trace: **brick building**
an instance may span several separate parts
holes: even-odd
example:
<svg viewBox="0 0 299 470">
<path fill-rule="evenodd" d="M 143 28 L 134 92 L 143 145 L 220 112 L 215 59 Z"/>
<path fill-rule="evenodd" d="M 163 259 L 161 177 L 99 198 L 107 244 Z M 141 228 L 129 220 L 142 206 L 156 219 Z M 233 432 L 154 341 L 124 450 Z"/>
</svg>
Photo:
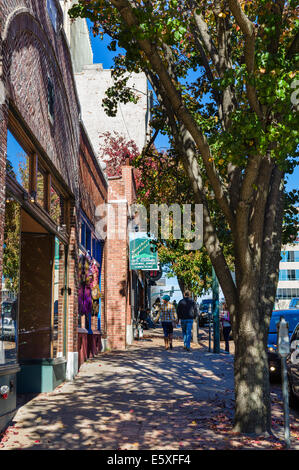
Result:
<svg viewBox="0 0 299 470">
<path fill-rule="evenodd" d="M 76 375 L 82 362 L 105 348 L 123 349 L 132 341 L 133 333 L 132 319 L 137 309 L 145 305 L 145 297 L 142 293 L 142 274 L 129 271 L 128 258 L 128 208 L 135 198 L 134 172 L 130 166 L 124 166 L 120 177 L 109 179 L 104 175 L 90 136 L 81 119 L 81 109 L 73 70 L 78 70 L 93 57 L 85 50 L 89 43 L 84 23 L 65 29 L 69 24 L 63 13 L 70 2 L 54 0 L 5 0 L 0 3 L 0 275 L 3 283 L 0 295 L 0 431 L 5 427 L 15 412 L 17 394 L 49 391 L 65 380 L 72 380 Z M 120 240 L 107 238 L 98 228 L 97 211 L 102 207 L 111 208 L 123 204 L 123 236 Z M 77 44 L 75 31 L 84 34 L 83 56 L 69 48 Z M 113 230 L 112 218 L 108 217 L 106 231 Z M 135 294 L 139 282 L 140 295 Z"/>
<path fill-rule="evenodd" d="M 100 312 L 105 310 L 105 299 L 98 300 L 92 319 L 86 314 L 88 329 L 78 335 L 78 323 L 82 320 L 78 310 L 78 293 L 80 289 L 80 256 L 89 255 L 93 270 L 97 270 L 100 291 L 106 280 L 102 273 L 105 255 L 104 243 L 95 236 L 93 228 L 94 206 L 107 201 L 108 183 L 96 159 L 87 134 L 80 120 L 80 105 L 77 93 L 69 44 L 63 26 L 63 13 L 57 0 L 6 0 L 0 4 L 0 258 L 0 274 L 2 281 L 0 339 L 0 430 L 5 426 L 16 409 L 16 393 L 35 393 L 51 390 L 64 380 L 74 378 L 82 361 L 89 355 L 101 350 L 99 323 Z M 85 227 L 85 240 L 82 234 Z"/>
</svg>

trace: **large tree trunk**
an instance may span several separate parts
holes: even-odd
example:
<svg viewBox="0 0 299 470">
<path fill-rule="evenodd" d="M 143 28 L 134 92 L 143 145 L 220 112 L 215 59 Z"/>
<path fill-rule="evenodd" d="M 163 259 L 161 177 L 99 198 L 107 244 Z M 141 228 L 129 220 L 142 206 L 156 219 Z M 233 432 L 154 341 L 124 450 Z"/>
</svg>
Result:
<svg viewBox="0 0 299 470">
<path fill-rule="evenodd" d="M 269 368 L 267 350 L 268 329 L 275 300 L 278 278 L 281 246 L 283 209 L 284 201 L 283 194 L 282 175 L 280 171 L 274 170 L 273 175 L 273 183 L 265 212 L 265 219 L 260 221 L 263 232 L 262 242 L 260 247 L 261 259 L 259 267 L 254 267 L 248 272 L 242 271 L 241 263 L 236 255 L 236 275 L 238 298 L 238 303 L 235 307 L 235 314 L 233 318 L 233 335 L 235 343 L 235 361 L 234 365 L 235 377 L 235 430 L 242 433 L 251 434 L 271 433 L 271 410 Z M 253 261 L 251 266 L 255 266 Z"/>
<path fill-rule="evenodd" d="M 239 432 L 250 434 L 259 434 L 271 431 L 271 419 L 269 377 L 269 370 L 267 352 L 267 329 L 265 326 L 266 322 L 261 323 L 260 318 L 263 314 L 259 308 L 259 289 L 257 283 L 249 280 L 241 285 L 244 295 L 240 295 L 236 323 L 233 329 L 233 334 L 235 345 L 235 360 L 234 364 L 235 380 L 235 430 Z"/>
</svg>

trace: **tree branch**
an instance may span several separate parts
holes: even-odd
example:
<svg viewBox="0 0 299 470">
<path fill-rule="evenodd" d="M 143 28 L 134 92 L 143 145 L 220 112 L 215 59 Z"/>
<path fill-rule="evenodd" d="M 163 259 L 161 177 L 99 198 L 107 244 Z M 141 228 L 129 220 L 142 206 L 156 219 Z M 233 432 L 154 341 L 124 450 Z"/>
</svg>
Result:
<svg viewBox="0 0 299 470">
<path fill-rule="evenodd" d="M 201 132 L 189 111 L 185 107 L 181 96 L 179 92 L 176 88 L 155 46 L 150 43 L 147 39 L 137 39 L 140 46 L 146 55 L 149 62 L 158 76 L 165 91 L 170 101 L 174 112 L 177 117 L 189 131 L 193 138 L 200 152 L 209 180 L 214 192 L 219 205 L 223 211 L 231 227 L 234 227 L 234 221 L 228 200 L 228 196 L 225 192 L 216 170 L 213 158 L 211 154 L 206 136 Z M 139 29 L 139 23 L 128 0 L 109 0 L 117 9 L 128 26 Z M 199 165 L 194 160 L 194 166 Z"/>
<path fill-rule="evenodd" d="M 249 75 L 249 79 L 246 84 L 247 95 L 250 105 L 262 122 L 263 120 L 263 115 L 259 101 L 257 96 L 255 87 L 250 83 L 254 73 L 255 63 L 255 25 L 249 19 L 243 11 L 240 4 L 239 0 L 228 0 L 229 7 L 236 21 L 239 26 L 245 37 L 245 45 L 244 49 L 245 57 L 245 61 L 247 69 Z"/>
</svg>

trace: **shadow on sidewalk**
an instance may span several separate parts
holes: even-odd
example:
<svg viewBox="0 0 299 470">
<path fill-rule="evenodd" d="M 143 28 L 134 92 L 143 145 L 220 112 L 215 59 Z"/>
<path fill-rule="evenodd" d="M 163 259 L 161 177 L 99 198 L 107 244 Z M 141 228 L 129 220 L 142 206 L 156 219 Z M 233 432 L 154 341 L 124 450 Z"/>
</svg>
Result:
<svg viewBox="0 0 299 470">
<path fill-rule="evenodd" d="M 116 449 L 134 445 L 140 449 L 159 448 L 163 447 L 177 449 L 182 440 L 186 441 L 189 449 L 198 446 L 194 441 L 194 435 L 204 429 L 207 434 L 212 430 L 205 429 L 205 422 L 217 413 L 224 413 L 224 418 L 228 420 L 232 419 L 233 393 L 233 373 L 232 358 L 209 355 L 205 349 L 195 349 L 189 353 L 184 350 L 178 338 L 174 342 L 174 349 L 166 352 L 162 345 L 163 340 L 145 337 L 145 342 L 135 342 L 134 346 L 125 351 L 116 351 L 100 355 L 84 364 L 74 382 L 67 383 L 50 393 L 40 395 L 24 407 L 17 427 L 37 439 L 33 445 L 27 444 L 25 448 L 44 449 Z"/>
</svg>

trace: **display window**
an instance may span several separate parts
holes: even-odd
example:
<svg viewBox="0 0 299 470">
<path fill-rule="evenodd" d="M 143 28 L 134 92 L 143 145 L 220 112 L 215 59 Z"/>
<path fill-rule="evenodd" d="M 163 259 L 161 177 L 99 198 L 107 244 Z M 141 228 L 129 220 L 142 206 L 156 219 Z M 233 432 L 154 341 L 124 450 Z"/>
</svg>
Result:
<svg viewBox="0 0 299 470">
<path fill-rule="evenodd" d="M 17 362 L 18 336 L 18 322 L 19 300 L 20 270 L 20 246 L 21 224 L 21 213 L 20 204 L 9 195 L 7 194 L 5 208 L 5 223 L 4 234 L 3 257 L 3 267 L 1 297 L 0 334 L 0 365 Z"/>
<path fill-rule="evenodd" d="M 21 146 L 12 133 L 8 130 L 7 137 L 7 155 L 6 166 L 7 174 L 12 178 L 18 182 L 28 193 L 30 189 L 30 178 L 31 162 L 31 158 Z"/>
<path fill-rule="evenodd" d="M 102 265 L 103 241 L 98 240 L 95 235 L 92 225 L 85 216 L 81 213 L 81 232 L 80 236 L 81 252 L 79 267 L 79 310 L 78 327 L 84 327 L 91 332 L 92 317 L 98 317 L 97 328 L 100 331 L 101 305 L 101 269 Z"/>
<path fill-rule="evenodd" d="M 6 168 L 8 177 L 17 182 L 28 195 L 23 197 L 47 212 L 57 227 L 64 225 L 67 218 L 65 211 L 67 199 L 63 190 L 60 190 L 61 186 L 53 175 L 51 170 L 39 153 L 30 142 L 29 138 L 24 136 L 25 134 L 20 129 L 14 130 L 14 134 L 10 129 L 7 133 L 7 164 Z M 14 136 L 17 135 L 18 139 Z"/>
</svg>

